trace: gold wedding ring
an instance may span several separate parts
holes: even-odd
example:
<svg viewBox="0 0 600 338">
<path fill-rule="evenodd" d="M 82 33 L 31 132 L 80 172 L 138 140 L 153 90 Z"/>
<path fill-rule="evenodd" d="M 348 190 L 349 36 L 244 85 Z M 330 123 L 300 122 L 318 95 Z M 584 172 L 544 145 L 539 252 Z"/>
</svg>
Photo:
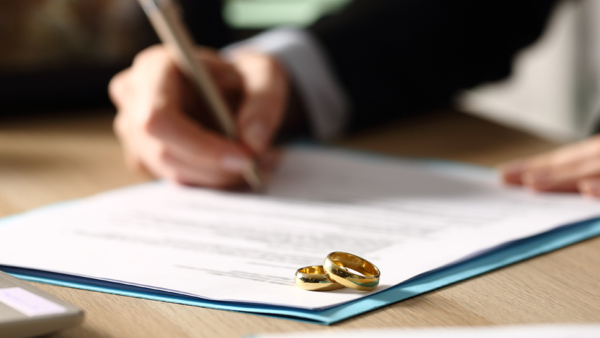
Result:
<svg viewBox="0 0 600 338">
<path fill-rule="evenodd" d="M 309 266 L 298 269 L 295 276 L 295 284 L 299 287 L 305 290 L 314 291 L 329 291 L 344 288 L 344 286 L 340 284 L 329 279 L 323 266 L 319 265 L 315 266 Z"/>
<path fill-rule="evenodd" d="M 380 279 L 380 271 L 375 265 L 364 259 L 355 255 L 343 252 L 331 252 L 326 258 L 323 266 L 330 279 L 346 287 L 363 291 L 369 291 L 373 290 L 378 286 Z M 362 274 L 362 276 L 348 271 L 348 268 Z"/>
</svg>

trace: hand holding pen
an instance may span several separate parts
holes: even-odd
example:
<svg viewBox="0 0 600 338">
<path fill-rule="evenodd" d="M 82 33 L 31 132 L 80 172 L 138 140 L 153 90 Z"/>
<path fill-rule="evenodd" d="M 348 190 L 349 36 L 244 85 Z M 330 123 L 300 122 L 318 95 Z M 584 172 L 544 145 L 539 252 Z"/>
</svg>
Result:
<svg viewBox="0 0 600 338">
<path fill-rule="evenodd" d="M 155 176 L 165 178 L 179 183 L 219 188 L 233 187 L 246 181 L 255 188 L 259 187 L 253 177 L 255 168 L 254 159 L 267 153 L 273 138 L 282 122 L 287 100 L 289 86 L 286 73 L 274 58 L 263 54 L 241 54 L 231 63 L 222 60 L 216 52 L 204 48 L 190 47 L 188 51 L 194 62 L 200 61 L 210 82 L 214 85 L 218 100 L 222 101 L 226 111 L 231 111 L 229 124 L 218 115 L 217 122 L 228 135 L 213 131 L 197 122 L 195 115 L 202 120 L 216 111 L 214 102 L 215 96 L 206 92 L 206 88 L 200 89 L 194 77 L 176 56 L 178 52 L 163 46 L 154 46 L 140 53 L 136 58 L 132 66 L 119 74 L 111 81 L 110 90 L 111 97 L 118 110 L 115 126 L 115 130 L 123 145 L 127 162 L 136 169 L 145 169 Z M 139 0 L 154 6 L 156 1 Z M 163 5 L 172 5 L 171 1 L 159 1 Z"/>
</svg>

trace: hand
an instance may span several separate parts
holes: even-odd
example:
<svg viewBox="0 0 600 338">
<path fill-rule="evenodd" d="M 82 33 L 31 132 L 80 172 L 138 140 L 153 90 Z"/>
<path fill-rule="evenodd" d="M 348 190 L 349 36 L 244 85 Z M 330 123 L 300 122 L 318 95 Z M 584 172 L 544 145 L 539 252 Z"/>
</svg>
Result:
<svg viewBox="0 0 600 338">
<path fill-rule="evenodd" d="M 514 161 L 504 165 L 500 169 L 503 181 L 509 184 L 522 185 L 534 191 L 578 191 L 582 194 L 591 197 L 600 198 L 600 136 L 596 136 L 585 141 L 566 146 L 552 152 L 528 159 Z"/>
<path fill-rule="evenodd" d="M 115 132 L 123 145 L 126 161 L 134 169 L 147 171 L 155 176 L 179 183 L 217 188 L 226 188 L 243 184 L 241 173 L 247 170 L 253 157 L 265 154 L 283 119 L 289 88 L 288 81 L 284 70 L 275 59 L 267 55 L 245 53 L 237 56 L 233 63 L 227 63 L 211 50 L 199 47 L 197 54 L 213 78 L 215 83 L 235 114 L 240 140 L 236 142 L 229 141 L 218 132 L 213 131 L 196 121 L 209 121 L 211 115 L 198 98 L 196 91 L 178 69 L 162 46 L 153 46 L 139 53 L 131 67 L 116 75 L 112 80 L 109 87 L 110 96 L 118 111 L 114 123 Z"/>
</svg>

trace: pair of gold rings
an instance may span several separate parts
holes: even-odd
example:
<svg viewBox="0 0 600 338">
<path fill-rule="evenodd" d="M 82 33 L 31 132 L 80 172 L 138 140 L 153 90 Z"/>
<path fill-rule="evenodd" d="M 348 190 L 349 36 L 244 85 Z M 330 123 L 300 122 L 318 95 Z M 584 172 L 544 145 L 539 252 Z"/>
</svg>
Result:
<svg viewBox="0 0 600 338">
<path fill-rule="evenodd" d="M 363 291 L 369 291 L 373 290 L 378 286 L 380 279 L 380 271 L 375 265 L 364 259 L 355 255 L 343 252 L 332 252 L 325 258 L 324 265 L 309 266 L 298 269 L 295 276 L 295 282 L 297 286 L 305 290 L 314 291 L 329 291 L 339 289 L 346 287 Z M 363 275 L 356 274 L 350 271 L 349 268 Z"/>
</svg>

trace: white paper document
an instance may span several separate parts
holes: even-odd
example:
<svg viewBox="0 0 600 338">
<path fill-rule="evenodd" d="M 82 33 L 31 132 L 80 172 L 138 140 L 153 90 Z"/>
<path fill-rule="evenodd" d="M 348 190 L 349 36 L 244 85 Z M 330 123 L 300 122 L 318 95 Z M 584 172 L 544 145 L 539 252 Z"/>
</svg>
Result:
<svg viewBox="0 0 600 338">
<path fill-rule="evenodd" d="M 372 294 L 348 289 L 326 292 L 308 292 L 294 286 L 294 273 L 299 267 L 322 264 L 328 252 L 345 251 L 364 257 L 378 266 L 382 273 L 380 291 L 420 274 L 506 242 L 544 232 L 559 226 L 600 216 L 600 204 L 572 194 L 535 195 L 516 188 L 501 187 L 491 171 L 459 165 L 400 160 L 328 149 L 308 148 L 292 148 L 287 150 L 264 195 L 215 191 L 154 182 L 105 193 L 50 209 L 32 212 L 0 224 L 0 264 L 62 273 L 124 283 L 213 300 L 279 305 L 308 309 L 326 308 Z"/>
<path fill-rule="evenodd" d="M 481 327 L 460 327 L 438 328 L 408 329 L 347 330 L 331 331 L 317 331 L 290 333 L 255 335 L 251 337 L 257 338 L 302 338 L 306 337 L 313 338 L 363 338 L 367 337 L 388 338 L 395 338 L 399 337 L 406 338 L 504 338 L 508 337 L 515 338 L 529 338 L 533 337 L 556 338 L 593 338 L 600 337 L 600 325 L 593 325 L 541 325 L 519 326 Z"/>
</svg>

